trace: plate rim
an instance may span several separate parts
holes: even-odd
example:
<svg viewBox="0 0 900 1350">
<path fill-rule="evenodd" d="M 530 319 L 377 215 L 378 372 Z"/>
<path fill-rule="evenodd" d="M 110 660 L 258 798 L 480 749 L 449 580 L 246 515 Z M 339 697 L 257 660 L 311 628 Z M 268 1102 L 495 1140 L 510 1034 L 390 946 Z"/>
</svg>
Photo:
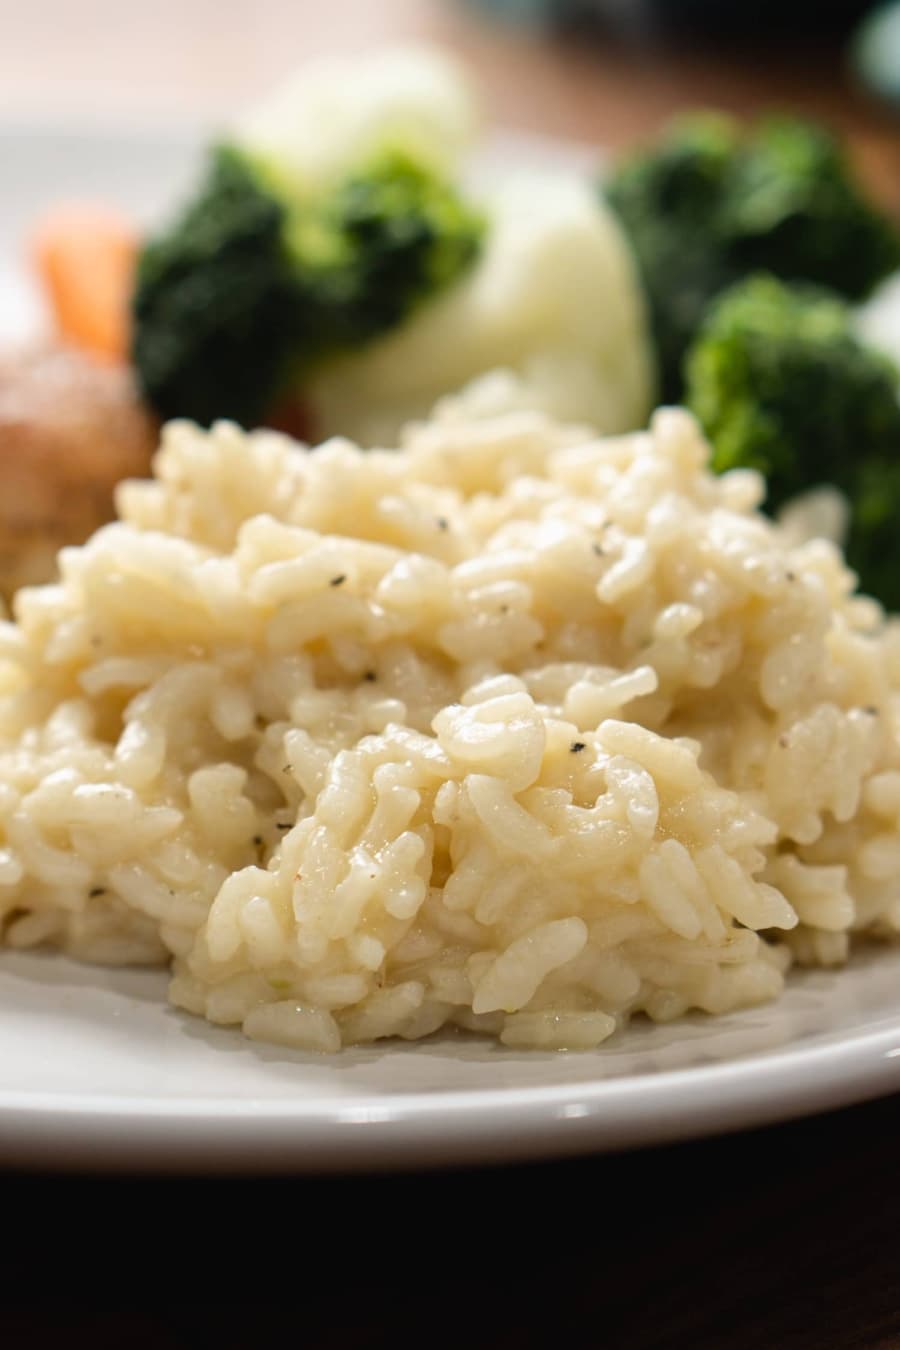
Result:
<svg viewBox="0 0 900 1350">
<path fill-rule="evenodd" d="M 6 1161 L 50 1167 L 108 1171 L 283 1172 L 402 1170 L 424 1166 L 457 1166 L 629 1150 L 751 1129 L 857 1103 L 900 1090 L 900 1020 L 887 1017 L 869 1027 L 822 1044 L 796 1044 L 711 1065 L 620 1076 L 577 1084 L 399 1093 L 388 1100 L 362 1093 L 345 1104 L 204 1097 L 148 1100 L 98 1094 L 81 1098 L 22 1092 L 0 1094 L 0 1156 Z"/>
</svg>

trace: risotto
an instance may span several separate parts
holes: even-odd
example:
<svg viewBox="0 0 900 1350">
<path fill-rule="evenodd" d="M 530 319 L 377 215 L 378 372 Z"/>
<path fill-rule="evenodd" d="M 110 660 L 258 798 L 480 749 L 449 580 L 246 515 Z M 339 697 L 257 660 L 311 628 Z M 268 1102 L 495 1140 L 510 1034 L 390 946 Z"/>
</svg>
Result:
<svg viewBox="0 0 900 1350">
<path fill-rule="evenodd" d="M 0 925 L 11 948 L 50 943 L 86 961 L 171 963 L 174 1004 L 261 1039 L 319 1051 L 383 1037 L 421 1038 L 448 1024 L 497 1037 L 507 1046 L 596 1047 L 637 1012 L 664 1021 L 696 1008 L 714 1014 L 777 997 L 789 962 L 841 963 L 855 933 L 893 934 L 900 926 L 900 638 L 875 603 L 859 596 L 836 548 L 823 540 L 797 544 L 757 512 L 763 481 L 752 472 L 710 475 L 707 446 L 688 414 L 664 409 L 646 432 L 601 441 L 528 412 L 477 418 L 459 402 L 409 432 L 401 450 L 364 453 L 337 439 L 308 454 L 277 434 L 168 425 L 152 481 L 120 488 L 119 520 L 61 556 L 61 583 L 19 593 L 15 622 L 0 627 Z"/>
</svg>

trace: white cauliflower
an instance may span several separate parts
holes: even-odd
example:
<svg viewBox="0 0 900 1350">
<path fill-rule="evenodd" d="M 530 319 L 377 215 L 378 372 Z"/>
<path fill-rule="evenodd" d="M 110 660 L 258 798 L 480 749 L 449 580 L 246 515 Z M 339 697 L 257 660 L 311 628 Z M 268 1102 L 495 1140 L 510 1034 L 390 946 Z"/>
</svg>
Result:
<svg viewBox="0 0 900 1350">
<path fill-rule="evenodd" d="M 364 444 L 395 444 L 404 423 L 426 416 L 440 398 L 466 390 L 473 416 L 482 405 L 487 414 L 525 406 L 611 434 L 642 426 L 652 406 L 655 377 L 642 291 L 628 245 L 616 221 L 580 167 L 503 171 L 504 155 L 481 155 L 481 174 L 469 158 L 481 120 L 476 95 L 455 61 L 430 48 L 408 48 L 314 63 L 248 113 L 235 128 L 234 138 L 303 195 L 326 192 L 386 150 L 398 151 L 449 179 L 470 183 L 469 195 L 484 208 L 487 225 L 478 261 L 449 286 L 417 306 L 405 321 L 365 346 L 323 362 L 312 374 L 305 370 L 300 395 L 318 435 L 344 434 Z"/>
<path fill-rule="evenodd" d="M 480 261 L 452 287 L 418 310 L 401 326 L 361 351 L 329 363 L 304 387 L 318 427 L 326 434 L 341 432 L 363 444 L 393 444 L 403 423 L 426 415 L 438 399 L 479 380 L 479 400 L 493 414 L 506 402 L 534 408 L 570 422 L 584 422 L 607 434 L 642 426 L 652 404 L 654 373 L 643 296 L 629 248 L 614 218 L 582 176 L 567 171 L 520 172 L 497 186 L 484 201 L 488 223 Z M 478 378 L 501 368 L 516 378 L 483 384 Z"/>
<path fill-rule="evenodd" d="M 414 160 L 444 174 L 453 175 L 476 139 L 481 118 L 475 93 L 461 67 L 448 56 L 432 48 L 406 47 L 355 57 L 327 59 L 312 63 L 248 111 L 233 128 L 233 141 L 294 175 L 297 185 L 313 190 L 326 189 L 386 148 L 407 154 Z"/>
</svg>

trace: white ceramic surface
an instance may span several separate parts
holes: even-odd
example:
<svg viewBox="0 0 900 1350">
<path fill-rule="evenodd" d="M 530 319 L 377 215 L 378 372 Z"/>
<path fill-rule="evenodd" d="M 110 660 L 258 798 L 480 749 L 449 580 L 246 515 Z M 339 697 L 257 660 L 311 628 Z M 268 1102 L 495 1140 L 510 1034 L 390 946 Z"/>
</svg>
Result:
<svg viewBox="0 0 900 1350">
<path fill-rule="evenodd" d="M 900 1089 L 900 950 L 873 949 L 857 956 L 847 971 L 796 975 L 781 1003 L 717 1019 L 693 1017 L 666 1027 L 638 1024 L 597 1052 L 577 1054 L 517 1053 L 470 1037 L 444 1038 L 416 1045 L 386 1044 L 324 1058 L 259 1046 L 175 1011 L 164 1004 L 166 976 L 158 971 L 112 971 L 81 966 L 55 956 L 0 953 L 0 1161 L 100 1168 L 276 1171 L 419 1166 L 434 1163 L 507 1160 L 637 1146 L 735 1129 L 812 1112 Z M 0 340 L 39 330 L 43 316 L 22 258 L 27 223 L 47 204 L 60 198 L 103 196 L 150 221 L 178 196 L 189 174 L 198 137 L 187 133 L 0 128 Z M 572 153 L 524 142 L 505 142 L 503 155 L 524 158 Z"/>
<path fill-rule="evenodd" d="M 399 1166 L 522 1158 L 631 1147 L 736 1129 L 807 1113 L 900 1089 L 900 959 L 895 951 L 868 952 L 841 973 L 799 975 L 781 1003 L 713 1020 L 698 1016 L 664 1027 L 641 1023 L 593 1053 L 514 1052 L 472 1037 L 447 1037 L 413 1045 L 385 1043 L 327 1058 L 252 1044 L 234 1030 L 215 1028 L 166 1006 L 164 973 L 97 970 L 49 954 L 0 956 L 0 1159 L 64 1166 L 270 1171 Z"/>
</svg>

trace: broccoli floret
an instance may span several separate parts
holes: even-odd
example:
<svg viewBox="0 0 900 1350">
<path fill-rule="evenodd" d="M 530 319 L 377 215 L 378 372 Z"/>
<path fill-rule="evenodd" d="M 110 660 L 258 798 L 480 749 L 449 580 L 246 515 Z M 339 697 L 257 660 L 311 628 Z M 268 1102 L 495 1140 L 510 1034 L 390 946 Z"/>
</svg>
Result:
<svg viewBox="0 0 900 1350">
<path fill-rule="evenodd" d="M 734 280 L 733 270 L 718 238 L 718 220 L 732 165 L 740 144 L 736 125 L 726 118 L 708 114 L 678 122 L 655 149 L 626 158 L 605 184 L 605 196 L 620 218 L 633 247 L 649 303 L 652 328 L 660 372 L 662 398 L 676 402 L 681 392 L 681 369 L 684 353 L 713 295 Z"/>
<path fill-rule="evenodd" d="M 294 228 L 294 245 L 304 283 L 326 327 L 318 343 L 321 352 L 358 347 L 399 324 L 422 301 L 449 284 L 476 259 L 482 231 L 482 217 L 449 186 L 407 158 L 388 153 L 366 173 L 348 178 L 316 212 L 302 214 Z"/>
<path fill-rule="evenodd" d="M 604 189 L 632 242 L 649 299 L 664 399 L 677 400 L 683 391 L 683 354 L 702 321 L 708 304 L 721 291 L 755 269 L 769 271 L 787 280 L 819 282 L 854 300 L 860 298 L 900 262 L 900 235 L 891 223 L 863 198 L 835 141 L 820 128 L 789 118 L 770 118 L 745 137 L 731 119 L 708 115 L 679 122 L 657 147 L 629 158 L 614 173 Z"/>
<path fill-rule="evenodd" d="M 248 424 L 258 419 L 287 371 L 299 321 L 297 281 L 285 240 L 286 208 L 259 184 L 249 164 L 238 154 L 222 148 L 213 154 L 205 181 L 193 203 L 169 231 L 146 245 L 140 257 L 133 306 L 133 358 L 146 398 L 163 417 L 188 416 L 205 425 L 218 416 L 235 418 Z"/>
<path fill-rule="evenodd" d="M 302 385 L 303 375 L 327 357 L 362 346 L 405 319 L 417 305 L 454 280 L 476 257 L 482 230 L 481 218 L 451 186 L 406 157 L 387 153 L 319 199 L 304 199 L 269 165 L 259 164 L 234 147 L 221 147 L 213 154 L 204 184 L 186 211 L 165 234 L 147 244 L 140 259 L 133 308 L 133 357 L 145 394 L 161 416 L 187 416 L 205 425 L 217 417 L 230 417 L 246 426 L 258 424 L 284 391 Z"/>
<path fill-rule="evenodd" d="M 735 163 L 723 212 L 722 231 L 735 261 L 744 271 L 763 269 L 787 279 L 803 279 L 827 286 L 852 300 L 863 299 L 883 277 L 900 265 L 900 236 L 892 223 L 863 198 L 854 182 L 844 154 L 834 138 L 821 128 L 781 116 L 765 121 Z"/>
<path fill-rule="evenodd" d="M 713 467 L 719 472 L 738 466 L 758 468 L 767 478 L 767 504 L 774 510 L 795 494 L 825 483 L 843 490 L 852 511 L 846 549 L 849 564 L 859 573 L 861 586 L 892 608 L 900 606 L 900 408 L 898 389 L 899 374 L 890 361 L 856 339 L 848 306 L 835 294 L 810 285 L 788 285 L 770 275 L 755 275 L 724 293 L 715 303 L 686 361 L 686 402 L 697 415 L 714 447 Z"/>
</svg>

